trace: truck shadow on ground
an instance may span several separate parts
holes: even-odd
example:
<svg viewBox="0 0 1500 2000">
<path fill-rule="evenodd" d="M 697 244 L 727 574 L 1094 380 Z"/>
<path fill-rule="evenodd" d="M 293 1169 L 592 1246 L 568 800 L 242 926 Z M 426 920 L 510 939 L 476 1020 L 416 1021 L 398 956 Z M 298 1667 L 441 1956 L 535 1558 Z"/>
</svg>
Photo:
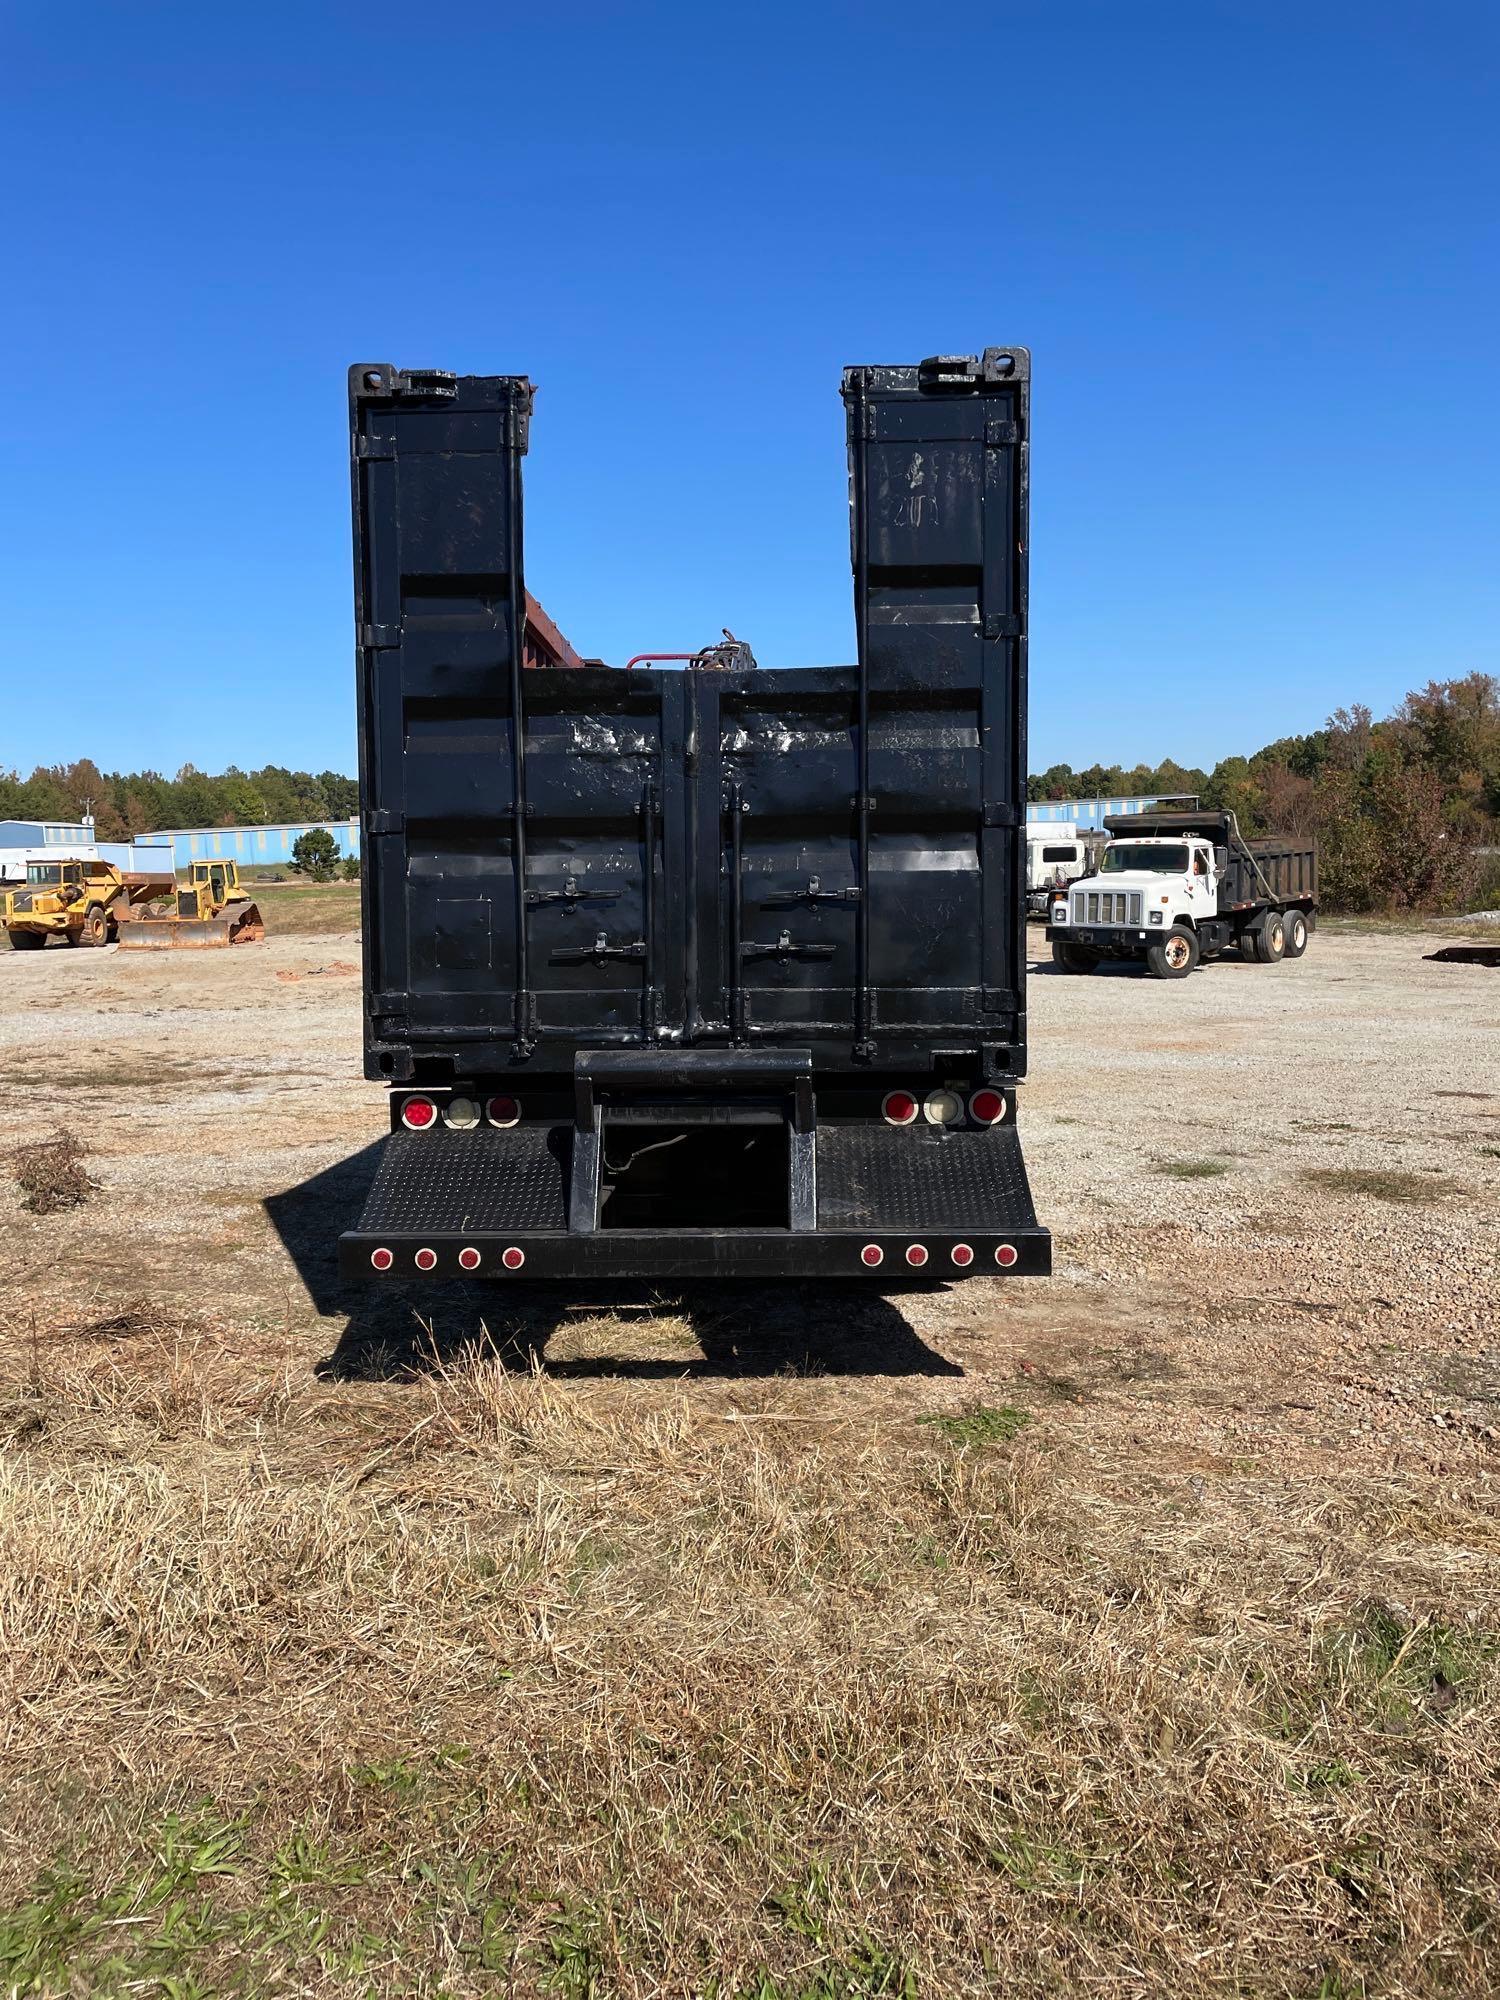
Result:
<svg viewBox="0 0 1500 2000">
<path fill-rule="evenodd" d="M 406 1380 L 465 1360 L 489 1356 L 512 1368 L 539 1367 L 555 1378 L 619 1377 L 663 1380 L 787 1374 L 962 1376 L 962 1368 L 927 1345 L 899 1308 L 900 1293 L 938 1290 L 930 1281 L 878 1293 L 860 1284 L 708 1281 L 678 1288 L 650 1280 L 537 1285 L 508 1280 L 374 1287 L 348 1286 L 337 1275 L 336 1238 L 358 1220 L 379 1159 L 380 1142 L 264 1202 L 265 1210 L 321 1316 L 346 1320 L 334 1350 L 317 1367 L 324 1380 Z M 585 1323 L 592 1353 L 548 1355 L 548 1344 Z"/>
</svg>

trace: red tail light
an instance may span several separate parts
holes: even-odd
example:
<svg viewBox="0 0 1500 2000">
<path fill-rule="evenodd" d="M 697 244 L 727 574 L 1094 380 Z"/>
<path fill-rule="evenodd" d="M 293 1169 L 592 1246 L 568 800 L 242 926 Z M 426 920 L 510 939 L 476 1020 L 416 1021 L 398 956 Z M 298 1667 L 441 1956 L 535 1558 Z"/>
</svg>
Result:
<svg viewBox="0 0 1500 2000">
<path fill-rule="evenodd" d="M 1006 1100 L 1000 1092 L 990 1089 L 981 1089 L 971 1096 L 968 1107 L 970 1117 L 976 1124 L 991 1125 L 1004 1119 L 1006 1112 Z"/>
<path fill-rule="evenodd" d="M 995 1251 L 995 1263 L 1002 1268 L 1009 1268 L 1015 1265 L 1020 1254 L 1014 1245 L 1007 1243 L 1001 1243 Z"/>
<path fill-rule="evenodd" d="M 928 1262 L 929 1252 L 924 1245 L 916 1243 L 909 1246 L 905 1254 L 906 1260 L 909 1266 L 918 1267 L 924 1266 Z"/>
<path fill-rule="evenodd" d="M 505 1268 L 512 1271 L 520 1269 L 525 1261 L 525 1252 L 518 1247 L 512 1246 L 505 1249 L 502 1254 L 501 1261 Z"/>
<path fill-rule="evenodd" d="M 401 1108 L 402 1123 L 410 1130 L 419 1131 L 428 1129 L 436 1123 L 438 1115 L 437 1107 L 433 1100 L 419 1096 L 406 1098 Z"/>
<path fill-rule="evenodd" d="M 884 1260 L 884 1251 L 879 1245 L 871 1243 L 863 1247 L 860 1254 L 862 1263 L 867 1267 L 874 1268 L 882 1264 Z"/>
<path fill-rule="evenodd" d="M 489 1098 L 486 1107 L 486 1113 L 489 1123 L 493 1126 L 504 1128 L 513 1127 L 521 1121 L 521 1107 L 519 1101 L 510 1096 L 500 1095 Z"/>
<path fill-rule="evenodd" d="M 953 1246 L 950 1252 L 951 1261 L 957 1267 L 964 1268 L 972 1264 L 974 1257 L 974 1252 L 972 1247 L 965 1243 L 960 1243 Z"/>
<path fill-rule="evenodd" d="M 882 1103 L 882 1114 L 886 1122 L 893 1126 L 906 1126 L 915 1122 L 919 1109 L 918 1101 L 911 1093 L 897 1090 L 887 1094 Z"/>
<path fill-rule="evenodd" d="M 390 1269 L 394 1260 L 392 1251 L 385 1247 L 378 1247 L 371 1252 L 370 1260 L 372 1267 L 378 1271 L 385 1271 Z"/>
<path fill-rule="evenodd" d="M 481 1262 L 481 1254 L 477 1248 L 469 1246 L 461 1249 L 458 1255 L 458 1262 L 461 1268 L 468 1272 L 477 1269 Z"/>
<path fill-rule="evenodd" d="M 433 1249 L 424 1247 L 419 1249 L 415 1255 L 414 1262 L 417 1269 L 424 1272 L 432 1271 L 437 1263 L 437 1254 Z"/>
</svg>

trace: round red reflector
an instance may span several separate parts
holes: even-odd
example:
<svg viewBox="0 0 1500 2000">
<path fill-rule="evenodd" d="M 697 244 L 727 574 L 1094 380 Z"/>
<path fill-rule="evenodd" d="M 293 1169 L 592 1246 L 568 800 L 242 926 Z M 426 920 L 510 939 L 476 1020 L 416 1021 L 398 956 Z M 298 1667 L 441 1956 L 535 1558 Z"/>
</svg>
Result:
<svg viewBox="0 0 1500 2000">
<path fill-rule="evenodd" d="M 970 1116 L 977 1124 L 990 1125 L 1003 1119 L 1006 1113 L 1006 1103 L 1002 1094 L 992 1089 L 982 1089 L 971 1096 L 968 1107 Z"/>
<path fill-rule="evenodd" d="M 867 1266 L 873 1268 L 883 1263 L 884 1259 L 884 1251 L 879 1245 L 871 1243 L 863 1247 L 860 1254 L 862 1263 Z"/>
<path fill-rule="evenodd" d="M 378 1247 L 372 1251 L 370 1261 L 373 1268 L 379 1271 L 384 1271 L 390 1269 L 394 1260 L 392 1251 L 384 1247 Z"/>
<path fill-rule="evenodd" d="M 960 1243 L 953 1246 L 950 1253 L 952 1263 L 956 1266 L 961 1268 L 969 1266 L 973 1262 L 974 1254 L 972 1247 L 965 1243 Z"/>
<path fill-rule="evenodd" d="M 424 1097 L 410 1097 L 403 1103 L 401 1111 L 402 1122 L 411 1130 L 423 1130 L 432 1126 L 437 1120 L 437 1107 L 433 1101 Z"/>
<path fill-rule="evenodd" d="M 886 1122 L 894 1126 L 908 1125 L 915 1121 L 919 1108 L 917 1099 L 910 1093 L 903 1091 L 892 1091 L 883 1099 L 882 1114 Z"/>
<path fill-rule="evenodd" d="M 496 1096 L 489 1099 L 486 1108 L 487 1118 L 492 1125 L 500 1127 L 512 1127 L 519 1123 L 521 1115 L 521 1107 L 517 1100 L 509 1096 Z"/>
<path fill-rule="evenodd" d="M 458 1262 L 461 1268 L 467 1271 L 471 1271 L 478 1268 L 481 1262 L 481 1254 L 478 1249 L 471 1246 L 462 1248 L 458 1255 Z"/>
<path fill-rule="evenodd" d="M 513 1271 L 521 1268 L 525 1261 L 525 1252 L 518 1247 L 510 1246 L 503 1251 L 501 1261 L 505 1268 Z"/>
<path fill-rule="evenodd" d="M 995 1250 L 995 1261 L 1001 1268 L 1008 1268 L 1014 1265 L 1018 1260 L 1019 1253 L 1015 1246 L 1007 1243 L 1003 1243 Z"/>
<path fill-rule="evenodd" d="M 416 1252 L 414 1260 L 417 1269 L 425 1272 L 434 1269 L 437 1263 L 437 1253 L 430 1248 L 421 1248 Z"/>
<path fill-rule="evenodd" d="M 911 1244 L 905 1253 L 907 1262 L 910 1266 L 919 1267 L 925 1265 L 928 1260 L 929 1254 L 927 1248 L 920 1244 Z"/>
</svg>

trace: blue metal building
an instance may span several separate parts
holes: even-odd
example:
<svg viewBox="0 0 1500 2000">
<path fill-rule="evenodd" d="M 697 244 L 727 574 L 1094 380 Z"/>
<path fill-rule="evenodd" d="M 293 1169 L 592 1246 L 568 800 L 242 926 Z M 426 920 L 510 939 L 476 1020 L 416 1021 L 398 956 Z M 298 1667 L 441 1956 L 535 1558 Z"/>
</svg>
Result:
<svg viewBox="0 0 1500 2000">
<path fill-rule="evenodd" d="M 1154 797 L 1121 797 L 1028 802 L 1026 809 L 1026 824 L 1074 823 L 1081 829 L 1102 829 L 1105 815 L 1131 815 L 1150 811 L 1162 806 L 1180 806 L 1189 809 L 1197 805 L 1197 797 L 1189 795 L 1165 795 Z"/>
<path fill-rule="evenodd" d="M 162 830 L 148 839 L 170 841 L 177 869 L 184 870 L 192 860 L 233 859 L 241 866 L 289 866 L 294 842 L 304 834 L 320 828 L 332 835 L 343 859 L 360 854 L 360 829 L 357 817 L 347 820 L 270 825 Z"/>
</svg>

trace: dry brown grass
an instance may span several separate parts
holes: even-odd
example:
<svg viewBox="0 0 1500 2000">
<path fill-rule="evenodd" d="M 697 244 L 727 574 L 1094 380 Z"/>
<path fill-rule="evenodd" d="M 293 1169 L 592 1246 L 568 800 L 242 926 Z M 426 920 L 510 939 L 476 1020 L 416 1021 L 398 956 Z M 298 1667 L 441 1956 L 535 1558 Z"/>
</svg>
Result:
<svg viewBox="0 0 1500 2000">
<path fill-rule="evenodd" d="M 88 1148 L 72 1132 L 61 1128 L 48 1137 L 17 1147 L 7 1156 L 10 1172 L 22 1192 L 23 1207 L 44 1216 L 84 1204 L 98 1188 L 82 1164 Z"/>
<path fill-rule="evenodd" d="M 1151 1477 L 1069 1446 L 1045 1416 L 954 1404 L 952 1422 L 919 1424 L 899 1395 L 831 1414 L 817 1381 L 587 1388 L 474 1362 L 397 1384 L 326 1385 L 218 1326 L 139 1301 L 52 1336 L 13 1324 L 0 1418 L 0 1615 L 5 1787 L 0 1799 L 0 1990 L 35 1993 L 565 1994 L 835 2000 L 877 1995 L 1456 1995 L 1494 1991 L 1500 1534 L 1491 1511 L 1416 1484 Z"/>
<path fill-rule="evenodd" d="M 338 881 L 324 884 L 297 882 L 281 884 L 256 883 L 253 893 L 263 915 L 268 937 L 295 935 L 356 935 L 361 927 L 361 892 L 359 883 Z"/>
</svg>

